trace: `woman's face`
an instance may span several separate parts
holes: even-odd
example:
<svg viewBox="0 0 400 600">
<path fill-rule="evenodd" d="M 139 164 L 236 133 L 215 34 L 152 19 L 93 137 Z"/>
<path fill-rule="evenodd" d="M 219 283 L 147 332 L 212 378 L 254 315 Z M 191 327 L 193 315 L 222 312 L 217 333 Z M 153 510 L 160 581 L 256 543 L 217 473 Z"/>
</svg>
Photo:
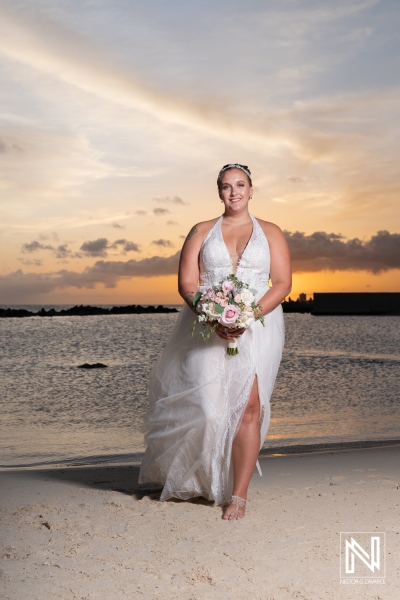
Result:
<svg viewBox="0 0 400 600">
<path fill-rule="evenodd" d="M 220 199 L 224 202 L 226 209 L 237 212 L 247 208 L 249 199 L 253 191 L 246 174 L 241 169 L 229 169 L 222 174 L 219 192 Z"/>
</svg>

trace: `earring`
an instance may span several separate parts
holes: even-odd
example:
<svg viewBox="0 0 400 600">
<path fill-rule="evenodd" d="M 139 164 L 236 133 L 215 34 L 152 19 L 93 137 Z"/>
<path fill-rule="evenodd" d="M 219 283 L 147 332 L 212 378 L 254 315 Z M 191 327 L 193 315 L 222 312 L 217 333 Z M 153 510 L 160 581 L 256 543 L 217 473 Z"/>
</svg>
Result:
<svg viewBox="0 0 400 600">
<path fill-rule="evenodd" d="M 250 195 L 249 198 L 250 201 L 252 199 L 252 195 Z"/>
</svg>

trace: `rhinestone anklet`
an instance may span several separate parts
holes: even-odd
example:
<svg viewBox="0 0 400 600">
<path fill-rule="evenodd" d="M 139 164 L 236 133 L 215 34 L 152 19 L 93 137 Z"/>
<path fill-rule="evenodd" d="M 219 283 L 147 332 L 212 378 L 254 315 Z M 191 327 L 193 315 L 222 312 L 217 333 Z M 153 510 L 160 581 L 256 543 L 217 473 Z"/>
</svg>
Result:
<svg viewBox="0 0 400 600">
<path fill-rule="evenodd" d="M 231 499 L 231 504 L 234 504 L 236 507 L 234 511 L 230 513 L 229 517 L 234 517 L 239 509 L 239 508 L 243 507 L 243 509 L 246 505 L 246 500 L 238 496 L 233 495 Z"/>
</svg>

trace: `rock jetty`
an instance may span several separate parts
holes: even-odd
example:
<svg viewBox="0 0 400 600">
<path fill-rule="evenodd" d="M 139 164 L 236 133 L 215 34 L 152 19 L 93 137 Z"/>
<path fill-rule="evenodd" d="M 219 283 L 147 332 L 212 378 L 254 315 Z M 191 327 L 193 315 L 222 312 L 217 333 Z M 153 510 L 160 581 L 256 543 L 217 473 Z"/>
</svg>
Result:
<svg viewBox="0 0 400 600">
<path fill-rule="evenodd" d="M 148 314 L 171 313 L 176 313 L 179 311 L 175 308 L 164 307 L 163 305 L 153 306 L 130 305 L 126 306 L 116 306 L 109 308 L 79 305 L 68 309 L 62 309 L 58 311 L 53 308 L 47 310 L 43 308 L 38 312 L 34 312 L 24 309 L 14 309 L 12 308 L 0 309 L 0 318 L 46 317 L 73 316 L 111 315 L 132 314 Z"/>
</svg>

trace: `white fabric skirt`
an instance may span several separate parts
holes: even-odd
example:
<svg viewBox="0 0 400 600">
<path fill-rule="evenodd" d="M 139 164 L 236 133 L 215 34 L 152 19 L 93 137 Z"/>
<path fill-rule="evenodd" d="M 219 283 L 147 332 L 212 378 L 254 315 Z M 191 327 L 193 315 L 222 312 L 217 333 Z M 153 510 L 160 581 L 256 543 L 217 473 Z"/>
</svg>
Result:
<svg viewBox="0 0 400 600">
<path fill-rule="evenodd" d="M 232 443 L 241 421 L 255 377 L 257 377 L 260 403 L 260 436 L 262 446 L 266 437 L 270 419 L 270 399 L 282 355 L 284 340 L 284 325 L 281 305 L 265 316 L 265 327 L 257 320 L 238 340 L 239 354 L 235 356 L 227 355 L 227 342 L 214 334 L 207 342 L 201 339 L 198 326 L 192 338 L 191 333 L 195 315 L 185 304 L 164 350 L 151 371 L 149 382 L 149 409 L 144 425 L 146 449 L 140 470 L 139 483 L 155 483 L 164 486 L 160 500 L 171 498 L 187 499 L 201 495 L 216 504 L 223 504 L 230 500 L 233 482 L 231 462 Z"/>
</svg>

